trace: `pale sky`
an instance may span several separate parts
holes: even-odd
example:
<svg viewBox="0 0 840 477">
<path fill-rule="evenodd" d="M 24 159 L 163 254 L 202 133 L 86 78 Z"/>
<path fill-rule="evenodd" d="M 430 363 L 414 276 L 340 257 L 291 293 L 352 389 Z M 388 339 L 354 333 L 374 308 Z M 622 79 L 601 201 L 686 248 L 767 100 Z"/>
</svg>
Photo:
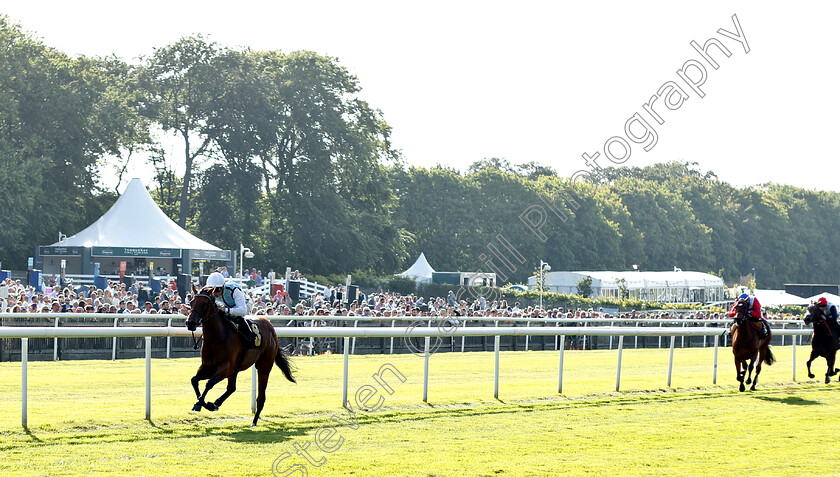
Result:
<svg viewBox="0 0 840 477">
<path fill-rule="evenodd" d="M 534 161 L 552 167 L 565 177 L 586 168 L 582 154 L 601 153 L 600 166 L 612 164 L 604 156 L 604 143 L 615 135 L 629 142 L 624 123 L 637 113 L 655 129 L 658 143 L 648 151 L 632 141 L 628 167 L 672 160 L 696 162 L 739 187 L 769 181 L 822 190 L 839 190 L 837 153 L 832 145 L 839 124 L 840 94 L 837 88 L 840 4 L 836 2 L 781 3 L 757 2 L 530 2 L 256 1 L 148 1 L 140 3 L 104 1 L 48 2 L 4 1 L 0 9 L 50 45 L 72 55 L 116 55 L 131 61 L 185 35 L 200 33 L 223 45 L 289 51 L 304 49 L 335 57 L 361 80 L 362 97 L 381 111 L 393 130 L 393 141 L 409 164 L 431 167 L 439 163 L 465 170 L 472 162 L 488 157 L 502 157 L 514 163 Z M 686 91 L 688 98 L 676 111 L 653 105 L 665 124 L 656 123 L 643 106 L 669 80 Z M 686 61 L 697 59 L 707 72 L 702 99 L 676 74 Z M 712 69 L 690 45 L 692 39 L 702 46 L 713 37 L 732 53 L 728 59 L 713 46 L 709 52 L 720 68 Z M 736 34 L 732 14 L 736 14 L 750 53 L 737 41 L 718 33 L 719 28 Z M 148 184 L 147 174 L 141 164 L 129 176 L 140 176 Z M 618 156 L 622 147 L 613 145 L 612 152 Z M 697 79 L 696 69 L 687 74 Z"/>
</svg>

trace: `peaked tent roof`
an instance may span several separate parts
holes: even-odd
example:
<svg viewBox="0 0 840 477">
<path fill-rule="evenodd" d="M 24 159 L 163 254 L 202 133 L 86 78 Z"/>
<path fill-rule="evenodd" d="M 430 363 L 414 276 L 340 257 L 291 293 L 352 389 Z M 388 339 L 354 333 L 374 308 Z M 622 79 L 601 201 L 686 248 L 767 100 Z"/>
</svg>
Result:
<svg viewBox="0 0 840 477">
<path fill-rule="evenodd" d="M 138 178 L 133 178 L 124 192 L 106 213 L 90 226 L 60 242 L 56 242 L 51 246 L 106 247 L 130 247 L 208 250 L 219 251 L 220 249 L 192 235 L 173 221 L 161 210 Z"/>
<path fill-rule="evenodd" d="M 410 268 L 403 272 L 396 275 L 398 276 L 415 279 L 415 281 L 424 282 L 431 282 L 432 274 L 435 270 L 429 264 L 423 252 L 421 252 L 420 256 Z"/>
<path fill-rule="evenodd" d="M 754 291 L 754 295 L 759 301 L 762 306 L 773 306 L 796 305 L 808 305 L 810 300 L 787 293 L 783 290 L 755 289 Z"/>
</svg>

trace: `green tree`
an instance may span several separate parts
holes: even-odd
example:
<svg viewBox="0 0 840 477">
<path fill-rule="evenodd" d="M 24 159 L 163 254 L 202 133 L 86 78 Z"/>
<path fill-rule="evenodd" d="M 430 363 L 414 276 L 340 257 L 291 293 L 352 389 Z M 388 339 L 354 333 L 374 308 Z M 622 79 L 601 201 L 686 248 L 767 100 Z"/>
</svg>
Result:
<svg viewBox="0 0 840 477">
<path fill-rule="evenodd" d="M 587 275 L 583 278 L 577 283 L 577 291 L 578 295 L 588 298 L 593 294 L 592 284 L 593 280 L 592 277 Z"/>
<path fill-rule="evenodd" d="M 208 105 L 213 94 L 209 87 L 212 83 L 211 79 L 216 73 L 212 68 L 212 61 L 219 53 L 217 46 L 204 40 L 202 36 L 184 37 L 172 44 L 156 49 L 152 55 L 145 59 L 144 65 L 139 74 L 139 84 L 144 90 L 147 99 L 143 112 L 165 131 L 172 131 L 182 139 L 184 148 L 183 162 L 185 169 L 182 181 L 179 205 L 178 224 L 185 228 L 190 209 L 190 193 L 196 160 L 207 154 L 211 142 L 206 130 L 207 125 Z"/>
</svg>

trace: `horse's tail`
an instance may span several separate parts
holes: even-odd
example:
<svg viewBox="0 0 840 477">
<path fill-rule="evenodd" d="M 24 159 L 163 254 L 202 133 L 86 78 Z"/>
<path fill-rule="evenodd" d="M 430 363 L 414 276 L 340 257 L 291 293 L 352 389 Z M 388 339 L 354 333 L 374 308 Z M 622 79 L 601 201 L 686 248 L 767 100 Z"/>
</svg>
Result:
<svg viewBox="0 0 840 477">
<path fill-rule="evenodd" d="M 764 359 L 764 363 L 768 365 L 772 365 L 775 363 L 776 359 L 770 347 L 768 345 L 767 350 Z"/>
<path fill-rule="evenodd" d="M 277 353 L 275 357 L 275 363 L 280 369 L 288 380 L 297 383 L 293 375 L 293 370 L 289 360 L 282 348 L 278 344 Z"/>
</svg>

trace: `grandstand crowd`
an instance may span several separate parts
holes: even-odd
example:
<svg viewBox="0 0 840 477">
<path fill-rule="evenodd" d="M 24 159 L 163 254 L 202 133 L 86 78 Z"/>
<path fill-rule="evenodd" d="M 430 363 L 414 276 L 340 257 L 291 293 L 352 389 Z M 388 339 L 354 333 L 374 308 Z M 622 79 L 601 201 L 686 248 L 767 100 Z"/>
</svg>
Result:
<svg viewBox="0 0 840 477">
<path fill-rule="evenodd" d="M 565 309 L 561 307 L 544 308 L 522 305 L 502 299 L 489 301 L 484 297 L 457 297 L 452 290 L 446 297 L 423 297 L 412 294 L 404 295 L 387 291 L 360 295 L 353 301 L 344 300 L 344 286 L 333 286 L 295 303 L 281 289 L 273 293 L 261 293 L 252 288 L 244 289 L 253 315 L 391 317 L 458 317 L 462 319 L 473 317 L 526 318 L 565 318 L 569 319 L 592 318 L 640 319 L 651 318 L 696 321 L 727 318 L 725 313 L 709 312 L 635 311 L 612 313 L 599 309 Z M 69 287 L 45 286 L 43 292 L 36 292 L 35 288 L 11 279 L 0 282 L 0 289 L 9 296 L 0 298 L 0 306 L 3 312 L 22 313 L 107 313 L 134 314 L 188 314 L 192 293 L 187 293 L 183 301 L 179 295 L 174 281 L 165 281 L 159 293 L 154 294 L 136 281 L 131 285 L 109 280 L 106 289 L 97 289 L 91 286 Z M 800 317 L 769 314 L 767 318 L 797 319 Z"/>
</svg>

